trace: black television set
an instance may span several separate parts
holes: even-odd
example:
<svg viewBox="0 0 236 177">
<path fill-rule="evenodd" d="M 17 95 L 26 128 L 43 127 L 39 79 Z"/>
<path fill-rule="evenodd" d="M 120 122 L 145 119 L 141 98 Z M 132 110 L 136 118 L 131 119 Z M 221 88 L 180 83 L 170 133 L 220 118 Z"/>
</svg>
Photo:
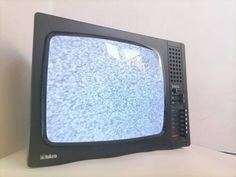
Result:
<svg viewBox="0 0 236 177">
<path fill-rule="evenodd" d="M 33 167 L 47 166 L 66 163 L 80 160 L 112 157 L 139 152 L 174 149 L 190 145 L 190 138 L 188 112 L 187 83 L 186 76 L 185 48 L 183 43 L 166 40 L 86 23 L 40 13 L 35 13 L 34 25 L 31 102 L 31 121 L 28 160 L 28 166 Z"/>
</svg>

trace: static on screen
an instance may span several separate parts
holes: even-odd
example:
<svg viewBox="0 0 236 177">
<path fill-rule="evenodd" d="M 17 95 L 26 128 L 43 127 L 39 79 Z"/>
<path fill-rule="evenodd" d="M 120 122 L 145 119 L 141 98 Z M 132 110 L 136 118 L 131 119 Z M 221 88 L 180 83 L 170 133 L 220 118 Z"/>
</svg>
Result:
<svg viewBox="0 0 236 177">
<path fill-rule="evenodd" d="M 162 131 L 164 118 L 164 85 L 162 69 L 160 57 L 158 53 L 148 48 L 128 43 L 104 39 L 88 37 L 55 35 L 50 40 L 48 62 L 47 84 L 46 107 L 46 134 L 49 141 L 56 143 L 75 143 L 86 142 L 107 141 L 128 139 L 142 137 L 159 134 Z"/>
</svg>

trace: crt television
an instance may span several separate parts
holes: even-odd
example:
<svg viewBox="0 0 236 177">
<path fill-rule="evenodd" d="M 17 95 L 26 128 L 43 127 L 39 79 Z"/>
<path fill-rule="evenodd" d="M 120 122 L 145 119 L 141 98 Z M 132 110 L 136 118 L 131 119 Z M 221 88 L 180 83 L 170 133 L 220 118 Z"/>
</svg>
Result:
<svg viewBox="0 0 236 177">
<path fill-rule="evenodd" d="M 189 130 L 185 51 L 184 44 L 119 30 L 86 23 L 40 13 L 36 13 L 34 25 L 31 106 L 31 125 L 28 161 L 30 167 L 47 166 L 88 159 L 113 157 L 131 153 L 158 150 L 172 149 L 190 145 L 190 134 Z"/>
</svg>

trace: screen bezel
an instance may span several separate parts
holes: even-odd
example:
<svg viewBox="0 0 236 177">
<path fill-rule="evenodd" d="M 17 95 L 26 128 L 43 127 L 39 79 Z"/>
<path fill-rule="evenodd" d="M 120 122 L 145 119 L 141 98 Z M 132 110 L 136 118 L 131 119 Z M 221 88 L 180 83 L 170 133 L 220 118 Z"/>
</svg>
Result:
<svg viewBox="0 0 236 177">
<path fill-rule="evenodd" d="M 171 117 L 170 86 L 169 77 L 168 48 L 168 42 L 170 41 L 147 36 L 95 25 L 54 16 L 40 13 L 36 13 L 34 21 L 33 57 L 32 67 L 31 100 L 31 113 L 30 136 L 28 159 L 28 166 L 33 167 L 46 166 L 71 162 L 80 160 L 113 157 L 138 152 L 150 151 L 159 149 L 171 149 L 186 146 L 189 142 L 184 141 L 178 142 L 172 140 L 171 133 L 171 125 L 172 121 Z M 44 137 L 43 130 L 45 124 L 42 122 L 44 109 L 42 104 L 43 84 L 43 78 L 45 74 L 44 70 L 47 40 L 46 42 L 47 36 L 57 33 L 66 33 L 64 32 L 74 34 L 85 34 L 91 36 L 100 36 L 103 38 L 108 38 L 119 41 L 119 40 L 141 45 L 158 52 L 162 64 L 164 83 L 164 106 L 165 104 L 163 129 L 161 134 L 153 135 L 139 138 L 111 141 L 78 143 L 74 144 L 69 143 L 63 144 L 47 142 Z M 54 157 L 42 161 L 39 156 L 49 154 L 49 157 Z M 175 42 L 173 44 L 181 47 L 184 53 L 184 48 L 183 44 Z"/>
<path fill-rule="evenodd" d="M 42 75 L 42 79 L 41 104 L 42 112 L 41 110 L 42 120 L 42 135 L 44 140 L 50 145 L 61 146 L 82 145 L 91 145 L 102 144 L 119 143 L 123 143 L 131 141 L 136 141 L 143 140 L 147 138 L 153 138 L 157 137 L 162 136 L 165 131 L 164 128 L 165 123 L 166 119 L 165 118 L 165 114 L 164 114 L 163 115 L 163 124 L 162 129 L 160 133 L 141 137 L 124 139 L 118 140 L 98 141 L 90 142 L 53 142 L 49 140 L 47 136 L 46 121 L 46 113 L 47 87 L 47 77 L 48 65 L 48 61 L 50 42 L 51 39 L 56 36 L 64 36 L 83 37 L 87 37 L 101 39 L 106 39 L 108 40 L 122 42 L 146 48 L 152 50 L 157 57 L 160 62 L 162 71 L 163 79 L 164 101 L 164 112 L 165 113 L 166 105 L 166 101 L 167 101 L 165 97 L 166 90 L 165 83 L 166 83 L 165 79 L 164 69 L 163 69 L 161 56 L 160 56 L 158 51 L 147 46 L 137 43 L 131 41 L 123 40 L 117 38 L 104 36 L 95 35 L 91 35 L 84 33 L 78 33 L 58 32 L 52 32 L 46 36 L 43 61 Z"/>
</svg>

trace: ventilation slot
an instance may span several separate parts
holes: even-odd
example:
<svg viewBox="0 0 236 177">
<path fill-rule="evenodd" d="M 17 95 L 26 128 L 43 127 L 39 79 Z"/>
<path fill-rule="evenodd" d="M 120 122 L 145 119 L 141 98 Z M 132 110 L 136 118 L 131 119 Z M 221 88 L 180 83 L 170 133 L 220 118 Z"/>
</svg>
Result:
<svg viewBox="0 0 236 177">
<path fill-rule="evenodd" d="M 169 61 L 170 75 L 170 79 L 172 83 L 182 83 L 182 65 L 181 56 L 181 52 L 180 48 L 174 47 L 169 47 L 168 50 Z"/>
<path fill-rule="evenodd" d="M 187 120 L 188 114 L 187 109 L 173 109 L 172 112 L 172 138 L 186 137 L 189 131 L 188 129 L 188 125 Z"/>
</svg>

